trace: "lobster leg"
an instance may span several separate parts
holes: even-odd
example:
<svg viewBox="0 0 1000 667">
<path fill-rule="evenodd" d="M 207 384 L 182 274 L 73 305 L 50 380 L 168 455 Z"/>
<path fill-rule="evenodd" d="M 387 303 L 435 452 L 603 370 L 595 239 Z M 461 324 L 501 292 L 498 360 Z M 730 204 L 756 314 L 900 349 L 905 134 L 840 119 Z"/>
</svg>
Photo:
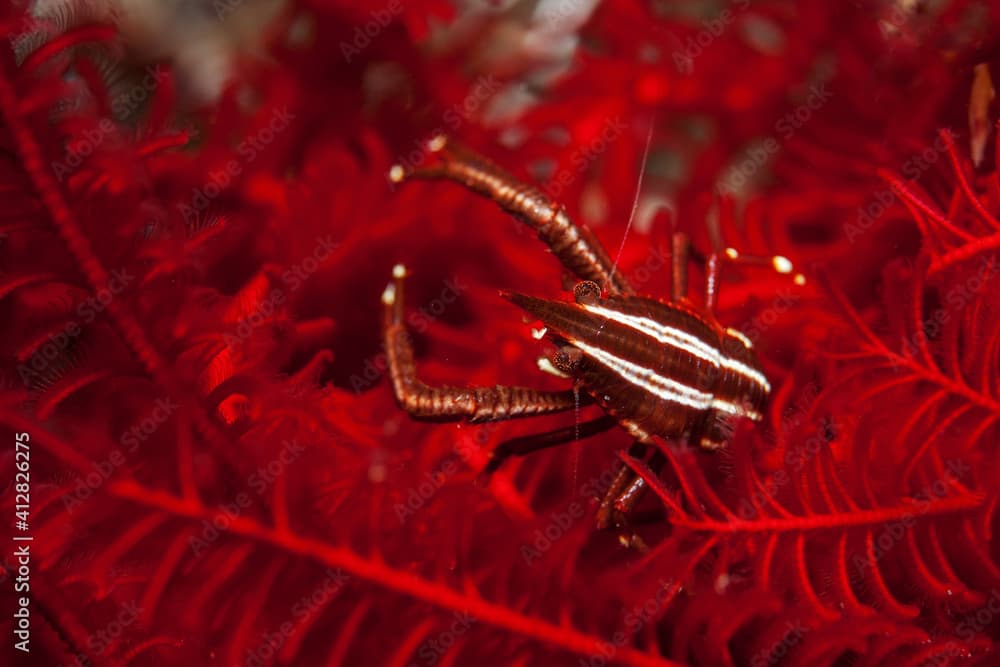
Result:
<svg viewBox="0 0 1000 667">
<path fill-rule="evenodd" d="M 596 524 L 599 530 L 614 528 L 624 531 L 619 534 L 619 539 L 623 545 L 643 552 L 649 550 L 643 540 L 634 532 L 629 529 L 629 516 L 642 497 L 647 486 L 646 482 L 624 465 L 619 471 L 600 501 L 597 513 Z M 646 446 L 637 440 L 629 450 L 629 456 L 639 457 L 646 453 Z M 658 463 L 654 454 L 653 464 Z"/>
<path fill-rule="evenodd" d="M 719 273 L 724 262 L 739 265 L 766 267 L 780 274 L 792 274 L 794 269 L 790 260 L 780 255 L 762 257 L 742 254 L 733 248 L 713 252 L 706 257 L 692 249 L 689 241 L 683 233 L 675 233 L 673 239 L 673 252 L 672 261 L 673 279 L 672 300 L 676 302 L 686 297 L 687 285 L 687 261 L 690 256 L 704 266 L 705 280 L 704 309 L 713 317 L 718 297 Z M 800 273 L 794 273 L 793 278 L 794 283 L 800 285 L 805 284 L 806 278 Z"/>
<path fill-rule="evenodd" d="M 475 388 L 431 387 L 417 379 L 411 343 L 403 322 L 403 291 L 404 267 L 397 265 L 394 269 L 394 279 L 386 288 L 382 296 L 384 315 L 384 341 L 387 357 L 389 374 L 396 399 L 400 406 L 413 417 L 445 421 L 461 421 L 483 422 L 553 413 L 573 409 L 579 404 L 573 390 L 555 392 L 534 390 L 529 388 L 500 386 Z"/>
<path fill-rule="evenodd" d="M 434 164 L 407 170 L 399 164 L 390 169 L 390 177 L 395 183 L 411 178 L 438 179 L 452 180 L 479 194 L 489 197 L 503 209 L 536 231 L 540 239 L 548 245 L 554 254 L 566 268 L 581 279 L 596 282 L 613 295 L 634 295 L 633 288 L 617 269 L 606 251 L 588 227 L 574 224 L 565 209 L 535 187 L 522 183 L 487 159 L 450 143 L 445 137 L 437 137 L 429 143 L 431 150 L 437 153 L 439 159 Z"/>
<path fill-rule="evenodd" d="M 524 456 L 548 448 L 591 437 L 604 432 L 616 426 L 618 422 L 613 418 L 607 415 L 576 425 L 562 428 L 547 432 L 511 439 L 503 442 L 491 452 L 489 464 L 484 468 L 484 473 L 489 474 L 493 472 L 509 458 L 513 456 Z"/>
<path fill-rule="evenodd" d="M 705 281 L 704 308 L 706 312 L 714 317 L 714 309 L 717 301 L 718 277 L 720 262 L 720 255 L 713 253 L 706 258 L 693 249 L 689 239 L 684 233 L 675 232 L 672 237 L 671 274 L 672 278 L 671 287 L 671 301 L 676 303 L 688 301 L 688 262 L 691 257 L 705 266 Z"/>
<path fill-rule="evenodd" d="M 619 528 L 626 525 L 626 516 L 638 501 L 645 487 L 644 481 L 636 475 L 626 466 L 622 466 L 602 498 L 599 505 L 597 515 L 597 529 Z M 629 450 L 629 456 L 641 456 L 646 448 L 637 441 Z"/>
<path fill-rule="evenodd" d="M 672 235 L 671 260 L 671 301 L 678 302 L 686 300 L 688 288 L 688 261 L 690 253 L 690 241 L 685 234 L 677 232 Z"/>
</svg>

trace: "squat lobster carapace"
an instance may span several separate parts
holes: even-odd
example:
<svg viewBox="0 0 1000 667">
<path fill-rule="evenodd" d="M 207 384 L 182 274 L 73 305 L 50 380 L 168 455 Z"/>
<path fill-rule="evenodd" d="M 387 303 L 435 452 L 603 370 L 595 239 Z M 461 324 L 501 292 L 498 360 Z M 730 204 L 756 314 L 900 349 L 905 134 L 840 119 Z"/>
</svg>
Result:
<svg viewBox="0 0 1000 667">
<path fill-rule="evenodd" d="M 493 451 L 486 472 L 493 472 L 505 459 L 592 436 L 619 425 L 634 436 L 633 455 L 651 454 L 650 466 L 662 464 L 654 448 L 646 447 L 654 437 L 695 443 L 710 451 L 726 446 L 738 418 L 760 421 L 770 388 L 750 341 L 738 331 L 720 326 L 713 313 L 719 264 L 723 261 L 758 263 L 763 259 L 744 257 L 732 249 L 706 257 L 706 307 L 698 309 L 687 298 L 687 264 L 691 251 L 687 237 L 676 233 L 672 240 L 672 282 L 669 302 L 637 295 L 588 228 L 575 225 L 564 210 L 535 188 L 519 182 L 491 162 L 441 139 L 433 143 L 440 159 L 432 165 L 408 172 L 395 166 L 389 176 L 398 182 L 408 178 L 450 179 L 490 198 L 537 232 L 564 266 L 581 280 L 575 287 L 573 304 L 505 292 L 505 297 L 543 323 L 546 337 L 557 344 L 558 352 L 539 366 L 572 379 L 587 399 L 603 408 L 605 416 L 571 427 L 507 441 Z M 579 405 L 577 390 L 542 391 L 521 387 L 430 387 L 417 379 L 411 346 L 403 322 L 403 288 L 407 269 L 398 264 L 383 294 L 385 344 L 392 387 L 398 404 L 414 418 L 482 422 L 570 411 Z M 643 492 L 646 483 L 628 468 L 622 466 L 600 503 L 596 521 L 600 528 L 621 527 Z M 778 273 L 792 273 L 789 260 L 777 256 L 766 260 Z"/>
</svg>

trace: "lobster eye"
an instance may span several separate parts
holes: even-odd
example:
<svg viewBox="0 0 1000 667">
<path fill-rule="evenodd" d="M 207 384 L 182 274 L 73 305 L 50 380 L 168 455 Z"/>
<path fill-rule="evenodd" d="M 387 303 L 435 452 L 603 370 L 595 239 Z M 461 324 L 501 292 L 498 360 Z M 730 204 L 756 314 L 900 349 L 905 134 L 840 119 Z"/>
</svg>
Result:
<svg viewBox="0 0 1000 667">
<path fill-rule="evenodd" d="M 599 285 L 593 281 L 585 280 L 576 284 L 574 288 L 574 296 L 577 303 L 583 305 L 591 305 L 595 304 L 600 300 L 601 294 L 601 289 Z"/>
<path fill-rule="evenodd" d="M 583 353 L 578 349 L 569 345 L 565 345 L 555 352 L 552 358 L 552 365 L 564 374 L 571 375 L 577 370 L 583 358 Z"/>
</svg>

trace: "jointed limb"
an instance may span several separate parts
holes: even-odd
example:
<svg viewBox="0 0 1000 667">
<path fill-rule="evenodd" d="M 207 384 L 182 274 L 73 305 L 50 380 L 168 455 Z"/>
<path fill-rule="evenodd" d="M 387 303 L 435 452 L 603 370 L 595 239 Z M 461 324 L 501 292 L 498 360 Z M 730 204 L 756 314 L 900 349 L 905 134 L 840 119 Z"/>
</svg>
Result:
<svg viewBox="0 0 1000 667">
<path fill-rule="evenodd" d="M 543 433 L 516 438 L 503 442 L 490 453 L 490 461 L 483 472 L 491 473 L 501 466 L 504 461 L 513 456 L 521 457 L 544 449 L 591 437 L 615 427 L 617 423 L 615 419 L 607 415 L 576 425 L 566 427 Z"/>
<path fill-rule="evenodd" d="M 627 466 L 622 466 L 601 500 L 598 511 L 597 520 L 598 528 L 619 527 L 627 525 L 627 518 L 632 512 L 648 486 L 644 479 Z M 637 440 L 629 449 L 628 456 L 635 458 L 642 458 L 648 451 L 648 446 Z M 650 468 L 656 470 L 662 467 L 665 460 L 660 453 L 654 452 L 648 463 Z"/>
<path fill-rule="evenodd" d="M 690 256 L 704 266 L 705 280 L 704 309 L 713 316 L 718 299 L 719 273 L 724 263 L 752 266 L 767 267 L 780 274 L 793 274 L 793 264 L 782 255 L 764 256 L 745 255 L 731 247 L 705 256 L 691 248 L 689 240 L 681 233 L 675 233 L 673 239 L 672 271 L 673 275 L 672 300 L 676 302 L 686 297 L 687 284 L 686 279 L 687 261 Z M 799 285 L 805 284 L 806 278 L 800 273 L 795 273 L 792 280 Z"/>
<path fill-rule="evenodd" d="M 535 390 L 530 388 L 501 386 L 470 388 L 446 387 L 430 387 L 417 379 L 412 349 L 403 321 L 403 291 L 404 267 L 397 265 L 394 270 L 393 282 L 386 287 L 382 297 L 384 313 L 384 340 L 388 364 L 388 370 L 396 399 L 402 408 L 414 417 L 450 421 L 466 420 L 480 422 L 554 413 L 575 408 L 577 403 L 573 390 L 556 392 Z"/>
<path fill-rule="evenodd" d="M 567 269 L 582 279 L 596 282 L 613 295 L 631 295 L 635 291 L 614 264 L 596 237 L 587 227 L 575 225 L 563 208 L 535 187 L 522 183 L 485 158 L 447 142 L 442 136 L 431 141 L 431 148 L 437 152 L 439 159 L 433 164 L 408 171 L 398 164 L 391 169 L 390 176 L 396 183 L 409 178 L 445 179 L 453 180 L 476 192 L 492 199 L 504 209 L 535 230 L 540 238 Z"/>
<path fill-rule="evenodd" d="M 714 316 L 714 310 L 717 299 L 719 257 L 715 252 L 706 258 L 692 248 L 689 238 L 681 232 L 675 232 L 672 237 L 671 272 L 671 301 L 676 303 L 688 301 L 688 262 L 691 257 L 705 266 L 705 281 L 704 308 L 709 314 Z"/>
<path fill-rule="evenodd" d="M 625 546 L 644 552 L 649 550 L 641 537 L 630 528 L 629 517 L 642 497 L 647 485 L 645 481 L 627 466 L 622 466 L 601 499 L 597 512 L 596 525 L 599 530 L 614 528 L 620 529 L 619 540 Z M 646 453 L 646 446 L 637 440 L 630 448 L 628 454 L 633 457 L 641 457 Z M 663 461 L 657 461 L 655 454 L 650 463 L 657 467 Z"/>
<path fill-rule="evenodd" d="M 672 237 L 671 258 L 671 301 L 678 302 L 687 300 L 688 282 L 688 261 L 690 250 L 690 242 L 687 236 L 681 233 L 674 233 Z"/>
</svg>

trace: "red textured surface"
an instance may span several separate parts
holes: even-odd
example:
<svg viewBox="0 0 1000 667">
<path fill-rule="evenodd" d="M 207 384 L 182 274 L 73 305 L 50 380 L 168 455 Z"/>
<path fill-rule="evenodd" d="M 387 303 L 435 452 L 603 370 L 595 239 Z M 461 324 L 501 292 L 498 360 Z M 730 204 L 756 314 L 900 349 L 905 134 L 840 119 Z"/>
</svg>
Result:
<svg viewBox="0 0 1000 667">
<path fill-rule="evenodd" d="M 562 274 L 541 245 L 493 206 L 448 183 L 414 183 L 392 190 L 385 174 L 474 89 L 477 70 L 459 55 L 428 55 L 428 26 L 455 20 L 447 2 L 414 2 L 348 64 L 338 46 L 380 6 L 313 0 L 299 4 L 314 17 L 315 41 L 296 49 L 275 38 L 270 61 L 248 63 L 215 108 L 180 111 L 169 74 L 137 126 L 110 124 L 100 74 L 80 45 L 115 40 L 113 28 L 88 26 L 67 32 L 18 67 L 6 51 L 0 64 L 0 337 L 4 512 L 15 505 L 13 433 L 31 436 L 32 665 L 892 665 L 997 664 L 1000 633 L 1000 550 L 994 537 L 1000 473 L 1000 186 L 993 149 L 978 169 L 969 161 L 967 108 L 974 64 L 1000 64 L 992 4 L 952 1 L 930 21 L 915 17 L 886 34 L 883 3 L 755 3 L 684 68 L 669 55 L 705 29 L 698 21 L 653 14 L 642 2 L 609 2 L 585 25 L 571 71 L 519 121 L 526 141 L 512 150 L 473 117 L 463 122 L 457 136 L 528 180 L 542 160 L 574 174 L 559 197 L 579 220 L 602 197 L 608 212 L 594 230 L 614 253 L 626 228 L 649 123 L 656 129 L 644 190 L 672 195 L 677 212 L 629 234 L 620 264 L 646 293 L 664 296 L 670 280 L 659 263 L 673 223 L 709 248 L 706 217 L 717 214 L 726 242 L 750 253 L 787 255 L 807 276 L 805 287 L 761 270 L 728 269 L 721 287 L 720 320 L 753 335 L 775 390 L 765 425 L 740 429 L 728 451 L 713 455 L 663 446 L 671 463 L 658 475 L 629 460 L 656 487 L 642 507 L 647 554 L 624 549 L 613 533 L 593 530 L 594 499 L 584 486 L 613 467 L 628 440 L 619 432 L 510 463 L 485 487 L 475 483 L 488 451 L 503 439 L 567 424 L 569 416 L 483 426 L 416 423 L 399 411 L 381 374 L 379 296 L 396 261 L 410 269 L 407 298 L 414 328 L 420 373 L 433 383 L 562 386 L 534 368 L 542 347 L 500 288 L 551 297 L 561 294 Z M 713 193 L 727 164 L 748 160 L 752 143 L 770 136 L 779 145 L 746 203 Z M 365 93 L 364 75 L 393 62 L 406 84 L 385 97 Z M 806 103 L 821 71 L 829 98 L 788 136 L 780 120 Z M 746 36 L 749 17 L 765 17 L 784 34 L 777 52 L 756 48 Z M 96 131 L 103 137 L 69 176 L 51 168 Z M 626 128 L 581 171 L 575 164 L 613 119 Z M 13 582 L 8 568 L 2 590 L 5 652 L 12 656 Z M 292 118 L 265 146 L 245 148 L 285 108 Z M 890 205 L 868 225 L 858 213 L 881 199 Z M 7 7 L 4 34 L 17 32 L 19 17 Z M 223 183 L 204 208 L 194 193 Z M 61 98 L 82 103 L 54 113 Z"/>
</svg>

